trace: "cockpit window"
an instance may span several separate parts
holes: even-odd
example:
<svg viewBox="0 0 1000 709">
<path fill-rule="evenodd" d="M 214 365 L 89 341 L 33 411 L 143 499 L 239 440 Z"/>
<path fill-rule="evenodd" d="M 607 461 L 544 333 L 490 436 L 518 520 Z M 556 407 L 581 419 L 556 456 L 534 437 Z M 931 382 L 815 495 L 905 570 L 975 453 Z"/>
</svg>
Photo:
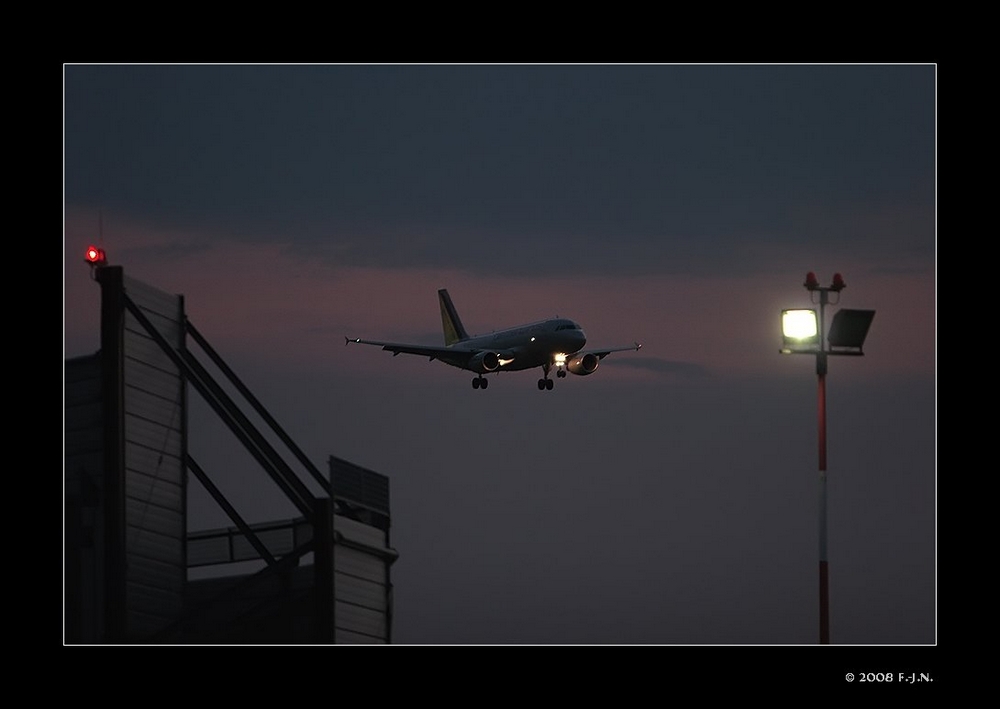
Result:
<svg viewBox="0 0 1000 709">
<path fill-rule="evenodd" d="M 579 329 L 579 325 L 571 321 L 566 321 L 556 326 L 556 331 L 571 329 Z"/>
</svg>

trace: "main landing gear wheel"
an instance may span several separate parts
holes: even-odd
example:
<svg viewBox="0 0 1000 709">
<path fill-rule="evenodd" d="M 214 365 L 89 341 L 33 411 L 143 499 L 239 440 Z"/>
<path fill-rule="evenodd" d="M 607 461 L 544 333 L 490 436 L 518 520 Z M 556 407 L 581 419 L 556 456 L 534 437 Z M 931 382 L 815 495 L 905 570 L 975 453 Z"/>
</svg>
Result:
<svg viewBox="0 0 1000 709">
<path fill-rule="evenodd" d="M 485 378 L 481 376 L 473 379 L 472 382 L 472 386 L 475 390 L 480 388 L 485 389 L 488 387 L 489 381 Z"/>
<path fill-rule="evenodd" d="M 538 380 L 538 386 L 539 390 L 552 390 L 554 382 L 548 378 L 551 366 L 551 363 L 546 363 L 542 365 L 543 373 L 543 378 Z M 557 370 L 557 372 L 561 370 Z"/>
</svg>

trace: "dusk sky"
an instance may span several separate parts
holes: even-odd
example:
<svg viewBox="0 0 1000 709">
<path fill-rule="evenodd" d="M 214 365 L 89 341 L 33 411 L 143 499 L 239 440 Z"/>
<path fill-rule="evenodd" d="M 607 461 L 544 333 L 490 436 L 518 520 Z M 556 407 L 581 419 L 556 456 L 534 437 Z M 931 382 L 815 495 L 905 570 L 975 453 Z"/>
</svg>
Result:
<svg viewBox="0 0 1000 709">
<path fill-rule="evenodd" d="M 937 232 L 937 66 L 932 65 L 66 65 L 64 69 L 64 338 L 66 359 L 98 351 L 100 290 L 82 256 L 94 242 L 128 275 L 185 298 L 187 316 L 322 471 L 331 454 L 389 477 L 396 644 L 811 645 L 818 641 L 818 449 L 815 357 L 781 355 L 780 309 L 813 306 L 802 281 L 813 270 L 824 286 L 839 272 L 848 285 L 827 316 L 841 307 L 876 310 L 862 357 L 831 357 L 827 380 L 828 514 L 831 643 L 849 645 L 936 645 L 938 637 L 936 332 Z M 538 391 L 539 370 L 498 374 L 485 392 L 471 388 L 472 372 L 344 341 L 346 337 L 442 344 L 437 289 L 447 287 L 468 331 L 475 334 L 559 315 L 580 322 L 591 346 L 644 345 L 640 351 L 610 354 L 592 376 L 557 379 L 553 391 Z M 252 522 L 295 517 L 278 490 L 191 394 L 190 452 Z M 192 480 L 190 529 L 230 525 Z"/>
</svg>

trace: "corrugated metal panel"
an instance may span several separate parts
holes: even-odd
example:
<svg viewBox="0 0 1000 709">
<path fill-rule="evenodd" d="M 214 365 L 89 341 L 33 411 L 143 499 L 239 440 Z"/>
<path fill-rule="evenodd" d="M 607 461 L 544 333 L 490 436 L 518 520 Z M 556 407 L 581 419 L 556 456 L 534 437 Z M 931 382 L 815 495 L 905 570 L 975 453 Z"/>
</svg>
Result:
<svg viewBox="0 0 1000 709">
<path fill-rule="evenodd" d="M 336 599 L 340 601 L 372 610 L 381 612 L 385 612 L 388 606 L 385 584 L 366 580 L 352 576 L 339 573 L 336 580 Z"/>
<path fill-rule="evenodd" d="M 131 608 L 126 615 L 126 622 L 132 634 L 137 637 L 149 637 L 153 635 L 168 622 L 168 619 L 158 615 L 151 615 Z M 144 608 L 150 608 L 155 607 L 155 599 L 151 598 L 144 598 L 140 605 Z"/>
<path fill-rule="evenodd" d="M 161 350 L 157 341 L 153 338 L 130 312 L 126 320 L 125 356 L 126 366 L 130 366 L 139 363 L 150 368 L 168 372 L 174 371 L 173 360 L 168 353 Z M 154 327 L 158 327 L 157 332 L 168 342 L 178 347 L 183 340 L 183 330 L 180 325 L 174 324 L 167 325 L 161 318 L 154 317 L 143 311 L 147 318 Z"/>
<path fill-rule="evenodd" d="M 348 574 L 355 577 L 380 583 L 384 583 L 386 578 L 386 561 L 378 556 L 342 545 L 337 545 L 335 552 L 335 567 L 337 572 Z"/>
<path fill-rule="evenodd" d="M 127 496 L 125 502 L 126 508 L 126 520 L 127 524 L 139 530 L 147 530 L 153 533 L 169 537 L 176 540 L 183 546 L 183 532 L 185 524 L 183 511 L 178 509 L 151 502 L 148 497 L 137 498 L 132 496 Z"/>
<path fill-rule="evenodd" d="M 172 455 L 163 454 L 129 443 L 126 447 L 128 461 L 134 466 L 128 478 L 125 494 L 138 500 L 154 501 L 161 506 L 179 512 L 183 509 L 184 488 L 178 484 L 183 471 L 180 460 Z"/>
<path fill-rule="evenodd" d="M 182 544 L 178 544 L 176 539 L 168 535 L 155 532 L 146 527 L 137 527 L 129 525 L 130 552 L 132 556 L 152 559 L 168 565 L 183 567 L 184 561 L 184 548 Z"/>
<path fill-rule="evenodd" d="M 145 282 L 123 275 L 123 281 L 126 292 L 133 301 L 151 314 L 165 315 L 172 322 L 182 321 L 182 314 L 180 308 L 180 299 L 178 295 L 168 293 Z"/>
<path fill-rule="evenodd" d="M 337 634 L 343 631 L 354 633 L 372 638 L 377 638 L 384 642 L 388 635 L 388 622 L 384 613 L 352 605 L 338 600 L 335 607 L 336 629 Z"/>
<path fill-rule="evenodd" d="M 330 475 L 335 497 L 342 498 L 380 512 L 389 514 L 389 483 L 387 477 L 356 465 L 347 461 L 333 456 L 329 457 Z"/>
<path fill-rule="evenodd" d="M 185 589 L 186 579 L 180 580 L 176 571 L 177 564 L 170 564 L 154 558 L 134 556 L 132 562 L 135 567 L 132 581 L 138 586 L 152 586 L 162 590 L 169 595 L 180 597 Z M 172 600 L 170 606 L 176 601 Z"/>
<path fill-rule="evenodd" d="M 179 374 L 176 369 L 172 371 L 166 370 L 139 361 L 131 360 L 126 363 L 126 384 L 133 396 L 138 392 L 144 392 L 172 402 L 176 397 L 176 391 L 180 385 Z"/>
<path fill-rule="evenodd" d="M 342 533 L 349 540 L 365 545 L 384 549 L 386 545 L 386 533 L 380 529 L 349 518 L 338 515 L 335 519 L 335 530 Z"/>
<path fill-rule="evenodd" d="M 138 412 L 131 410 L 126 415 L 127 441 L 142 446 L 160 454 L 172 455 L 179 459 L 183 457 L 181 431 L 175 426 L 170 426 L 150 420 L 143 415 L 150 412 Z M 126 459 L 128 464 L 135 466 L 133 461 Z"/>
<path fill-rule="evenodd" d="M 169 354 L 163 351 L 156 340 L 143 329 L 137 320 L 133 320 L 135 327 L 126 329 L 128 334 L 125 351 L 126 367 L 135 367 L 139 365 L 164 372 L 171 372 L 174 366 L 173 361 Z M 168 342 L 175 342 L 173 331 L 168 333 L 160 332 Z M 153 318 L 149 318 L 153 325 L 157 324 Z M 172 326 L 171 330 L 176 330 Z"/>
<path fill-rule="evenodd" d="M 125 395 L 129 403 L 129 409 L 135 413 L 141 412 L 146 418 L 164 425 L 176 426 L 183 413 L 177 399 L 177 393 L 181 384 L 176 376 L 168 379 L 161 374 L 157 379 L 147 378 L 150 383 L 158 387 L 158 392 L 151 387 L 139 388 L 135 385 L 135 378 L 129 379 L 130 385 L 126 390 Z"/>
<path fill-rule="evenodd" d="M 127 621 L 131 633 L 137 637 L 149 637 L 170 622 L 172 618 L 177 617 L 183 612 L 183 608 L 177 604 L 177 594 L 165 591 L 159 588 L 130 583 L 128 587 L 128 595 L 132 600 L 127 616 Z"/>
<path fill-rule="evenodd" d="M 337 628 L 336 633 L 336 644 L 385 644 L 387 641 L 385 637 L 373 637 L 351 632 L 341 628 Z"/>
<path fill-rule="evenodd" d="M 146 602 L 137 606 L 144 605 L 148 608 L 153 608 L 158 610 L 152 614 L 146 613 L 151 617 L 166 618 L 173 614 L 180 612 L 182 608 L 177 604 L 179 597 L 175 588 L 152 585 L 133 583 L 132 590 L 137 596 Z"/>
<path fill-rule="evenodd" d="M 130 312 L 126 314 L 124 342 L 126 545 L 127 572 L 128 636 L 140 639 L 157 631 L 179 617 L 183 608 L 184 585 L 186 581 L 186 526 L 185 517 L 183 380 L 172 360 Z M 177 350 L 184 345 L 183 300 L 135 280 L 125 278 L 126 294 L 142 311 L 163 338 Z"/>
</svg>

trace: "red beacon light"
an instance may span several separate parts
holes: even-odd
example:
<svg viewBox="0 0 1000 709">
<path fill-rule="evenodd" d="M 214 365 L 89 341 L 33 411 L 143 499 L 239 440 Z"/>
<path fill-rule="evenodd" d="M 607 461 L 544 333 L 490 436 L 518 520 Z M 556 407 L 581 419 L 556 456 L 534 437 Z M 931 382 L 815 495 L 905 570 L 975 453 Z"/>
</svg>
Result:
<svg viewBox="0 0 1000 709">
<path fill-rule="evenodd" d="M 818 280 L 814 272 L 811 271 L 807 273 L 806 278 L 804 285 L 809 291 L 817 290 L 819 286 Z"/>
<path fill-rule="evenodd" d="M 100 248 L 92 246 L 89 246 L 86 252 L 85 261 L 92 266 L 104 266 L 107 262 L 106 255 L 104 250 Z"/>
<path fill-rule="evenodd" d="M 833 277 L 833 281 L 830 289 L 834 291 L 838 292 L 845 288 L 846 284 L 841 274 L 836 272 Z"/>
</svg>

